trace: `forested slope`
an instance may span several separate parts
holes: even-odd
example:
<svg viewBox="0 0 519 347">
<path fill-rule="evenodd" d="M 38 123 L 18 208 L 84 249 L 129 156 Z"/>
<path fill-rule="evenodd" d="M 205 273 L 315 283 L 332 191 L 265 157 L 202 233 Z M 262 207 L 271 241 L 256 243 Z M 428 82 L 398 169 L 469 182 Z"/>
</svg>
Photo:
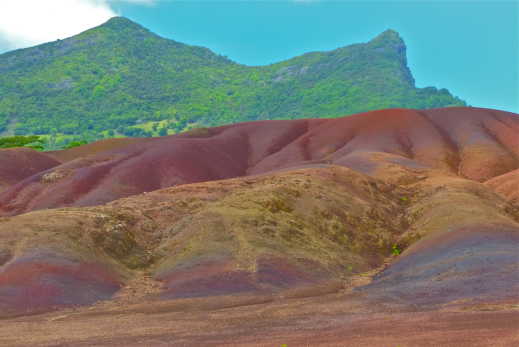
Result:
<svg viewBox="0 0 519 347">
<path fill-rule="evenodd" d="M 247 66 L 236 63 L 205 48 L 188 45 L 160 37 L 126 18 L 114 17 L 104 24 L 70 38 L 10 52 L 0 55 L 0 135 L 51 134 L 56 135 L 49 141 L 51 149 L 56 138 L 95 140 L 103 137 L 164 135 L 178 132 L 196 126 L 212 126 L 248 120 L 317 117 L 337 117 L 370 110 L 398 107 L 421 109 L 466 105 L 463 101 L 451 95 L 446 89 L 416 88 L 406 60 L 406 46 L 396 31 L 388 30 L 367 43 L 351 45 L 326 52 L 312 52 L 268 66 Z"/>
</svg>

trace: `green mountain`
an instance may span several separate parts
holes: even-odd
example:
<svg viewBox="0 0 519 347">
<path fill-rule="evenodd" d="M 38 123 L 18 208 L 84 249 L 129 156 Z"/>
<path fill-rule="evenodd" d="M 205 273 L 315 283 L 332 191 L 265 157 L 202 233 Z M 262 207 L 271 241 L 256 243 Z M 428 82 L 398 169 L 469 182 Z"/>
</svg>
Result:
<svg viewBox="0 0 519 347">
<path fill-rule="evenodd" d="M 67 39 L 0 54 L 0 135 L 52 134 L 58 136 L 68 135 L 69 140 L 79 137 L 90 141 L 102 137 L 156 135 L 182 131 L 194 126 L 211 126 L 247 120 L 314 117 L 336 117 L 376 109 L 399 107 L 424 109 L 451 106 L 464 106 L 465 102 L 451 95 L 446 89 L 416 88 L 406 60 L 406 46 L 396 31 L 388 30 L 366 43 L 352 45 L 325 52 L 312 52 L 284 61 L 266 66 L 247 66 L 236 63 L 203 47 L 192 46 L 162 38 L 126 18 L 114 17 L 104 24 Z"/>
</svg>

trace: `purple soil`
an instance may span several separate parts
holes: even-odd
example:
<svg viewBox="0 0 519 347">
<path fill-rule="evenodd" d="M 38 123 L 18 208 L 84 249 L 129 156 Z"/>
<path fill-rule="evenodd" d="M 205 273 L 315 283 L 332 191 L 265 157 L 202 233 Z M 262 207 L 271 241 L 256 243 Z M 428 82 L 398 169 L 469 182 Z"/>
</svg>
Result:
<svg viewBox="0 0 519 347">
<path fill-rule="evenodd" d="M 506 299 L 519 299 L 519 227 L 493 226 L 476 227 L 444 232 L 427 237 L 416 243 L 405 252 L 389 267 L 375 277 L 372 283 L 357 290 L 379 300 L 417 305 L 435 305 L 448 303 L 459 299 L 488 301 Z"/>
<path fill-rule="evenodd" d="M 509 225 L 493 225 L 493 220 L 480 224 L 430 234 L 411 245 L 369 284 L 362 278 L 349 278 L 346 269 L 325 269 L 323 265 L 287 253 L 263 254 L 245 269 L 240 266 L 232 251 L 223 247 L 213 254 L 188 254 L 172 265 L 168 262 L 160 263 L 159 269 L 145 262 L 153 281 L 142 278 L 143 288 L 130 281 L 121 292 L 126 295 L 136 288 L 143 291 L 134 300 L 151 299 L 141 304 L 165 305 L 170 299 L 193 308 L 205 301 L 211 308 L 230 300 L 250 315 L 233 318 L 229 310 L 217 309 L 187 321 L 184 316 L 174 323 L 189 332 L 200 331 L 199 340 L 191 338 L 190 342 L 206 345 L 218 342 L 222 345 L 279 341 L 272 338 L 284 330 L 284 343 L 299 345 L 307 343 L 341 345 L 346 341 L 356 345 L 383 346 L 400 343 L 394 337 L 401 333 L 411 337 L 411 346 L 426 340 L 432 345 L 477 345 L 473 336 L 492 323 L 494 337 L 508 342 L 512 326 L 502 333 L 489 315 L 480 319 L 471 314 L 453 317 L 432 335 L 424 322 L 417 331 L 414 317 L 409 311 L 396 320 L 387 313 L 397 308 L 406 311 L 433 309 L 429 319 L 445 322 L 440 309 L 463 305 L 517 303 L 519 295 L 519 228 L 510 218 Z M 515 202 L 519 152 L 519 117 L 506 112 L 471 108 L 450 108 L 422 111 L 399 109 L 376 111 L 338 119 L 268 121 L 238 124 L 160 138 L 107 141 L 51 154 L 64 163 L 55 167 L 43 168 L 0 194 L 0 215 L 12 215 L 43 208 L 96 205 L 123 197 L 181 184 L 276 172 L 305 167 L 324 167 L 334 164 L 372 175 L 394 165 L 413 170 L 433 168 L 481 182 Z M 16 247 L 0 248 L 0 318 L 45 312 L 69 306 L 87 305 L 112 297 L 125 283 L 114 270 L 115 262 L 95 263 L 77 260 L 35 244 L 26 254 L 17 254 L 31 241 L 30 236 Z M 194 213 L 195 204 L 183 211 L 176 203 L 186 197 L 211 196 L 211 201 L 224 201 L 225 193 L 208 184 L 175 188 L 186 192 L 175 196 L 162 192 L 117 201 L 121 210 L 132 210 L 134 217 L 151 223 L 149 227 L 139 229 L 123 214 L 115 216 L 107 206 L 88 209 L 125 228 L 135 227 L 135 236 L 143 238 L 148 231 L 160 236 L 149 243 L 139 240 L 153 251 L 162 242 L 161 229 L 170 228 L 185 214 L 205 218 Z M 326 176 L 337 190 L 347 189 L 376 207 L 383 192 L 381 182 L 357 173 L 343 177 L 330 170 L 316 170 L 320 176 L 308 176 L 309 181 Z M 289 327 L 277 313 L 287 312 L 290 300 L 273 309 L 262 310 L 256 304 L 276 301 L 280 298 L 293 298 L 316 295 L 314 311 L 298 303 Z M 64 222 L 60 227 L 60 214 L 48 211 L 0 220 L 20 222 L 4 229 L 8 241 L 12 230 L 26 223 L 23 218 L 41 213 L 56 223 L 56 234 L 76 227 Z M 325 297 L 320 295 L 345 286 L 345 277 L 362 286 L 326 307 L 317 303 Z M 131 329 L 156 319 L 153 330 L 169 322 L 163 315 L 151 314 L 140 322 L 133 316 L 125 315 L 123 340 Z M 463 328 L 459 317 L 475 318 L 463 338 L 442 339 L 444 333 Z M 253 177 L 240 183 L 214 182 L 230 190 L 269 177 Z M 410 206 L 420 198 L 410 183 L 401 189 L 409 189 Z M 517 317 L 517 312 L 495 318 L 504 326 Z M 376 227 L 364 221 L 350 225 L 357 232 L 369 232 L 359 226 Z M 229 332 L 221 328 L 228 321 L 245 328 Z M 190 325 L 209 318 L 214 319 L 204 330 Z M 34 153 L 11 151 L 20 163 L 19 171 L 28 165 L 18 153 Z M 91 228 L 101 232 L 108 230 L 117 238 L 118 229 L 102 229 L 95 222 Z M 503 221 L 510 205 L 488 193 L 502 205 Z M 352 301 L 340 312 L 333 312 L 341 301 Z M 114 297 L 113 305 L 124 312 L 125 305 Z M 383 317 L 369 315 L 373 308 L 385 312 Z M 478 193 L 453 189 L 450 193 L 474 195 Z M 283 187 L 283 181 L 271 180 L 265 187 L 272 185 Z M 165 287 L 147 291 L 160 280 Z M 90 231 L 86 219 L 76 225 Z M 156 336 L 170 337 L 171 331 L 164 330 Z M 361 184 L 368 184 L 376 194 L 361 188 Z M 46 232 L 45 228 L 37 226 L 31 232 Z M 156 195 L 155 203 L 141 204 Z M 351 311 L 357 304 L 364 308 L 357 312 Z M 128 345 L 130 340 L 110 341 Z M 74 252 L 88 245 L 79 243 Z M 79 213 L 74 208 L 60 212 Z M 370 257 L 369 250 L 363 252 L 362 257 Z M 169 312 L 165 306 L 156 313 Z M 275 318 L 260 318 L 273 313 Z M 381 264 L 376 260 L 370 270 Z M 335 281 L 334 287 L 323 286 Z"/>
<path fill-rule="evenodd" d="M 0 191 L 37 173 L 59 165 L 60 162 L 48 155 L 29 148 L 14 148 L 10 149 L 0 149 Z"/>
<path fill-rule="evenodd" d="M 117 280 L 117 275 L 104 266 L 98 264 L 73 261 L 53 253 L 45 253 L 40 250 L 17 258 L 1 267 L 0 268 L 0 317 L 43 312 L 69 306 L 93 304 L 97 301 L 110 298 L 121 286 L 121 282 Z"/>
<path fill-rule="evenodd" d="M 211 296 L 215 295 L 232 294 L 255 291 L 258 289 L 254 284 L 249 272 L 232 269 L 235 265 L 232 261 L 223 259 L 203 262 L 184 268 L 179 269 L 178 267 L 157 275 L 156 278 L 165 283 L 165 289 L 161 296 L 164 299 L 168 299 L 190 297 Z"/>
<path fill-rule="evenodd" d="M 282 289 L 315 284 L 330 278 L 332 275 L 316 263 L 306 259 L 302 259 L 304 264 L 297 266 L 280 257 L 269 257 L 265 256 L 259 258 L 257 262 L 256 279 L 259 284 L 268 286 L 277 289 Z"/>
<path fill-rule="evenodd" d="M 264 294 L 276 292 L 281 290 L 320 284 L 332 281 L 332 275 L 314 263 L 306 261 L 306 267 L 296 265 L 283 258 L 274 256 L 263 256 L 258 258 L 255 272 L 235 269 L 237 264 L 233 260 L 208 261 L 179 270 L 174 269 L 158 274 L 155 278 L 165 283 L 165 289 L 161 295 L 162 299 L 186 298 L 191 297 L 205 297 L 218 295 L 241 294 Z"/>
<path fill-rule="evenodd" d="M 32 210 L 65 206 L 84 206 L 101 204 L 118 198 L 180 184 L 216 180 L 280 170 L 293 167 L 314 166 L 333 163 L 369 174 L 382 163 L 398 164 L 410 168 L 432 167 L 446 170 L 474 180 L 484 181 L 519 168 L 519 117 L 507 112 L 485 109 L 456 107 L 422 111 L 403 109 L 392 109 L 369 112 L 343 118 L 250 122 L 202 130 L 197 133 L 187 133 L 142 141 L 73 160 L 56 168 L 63 178 L 48 183 L 43 178 L 44 173 L 38 173 L 0 193 L 0 215 L 14 215 Z"/>
</svg>

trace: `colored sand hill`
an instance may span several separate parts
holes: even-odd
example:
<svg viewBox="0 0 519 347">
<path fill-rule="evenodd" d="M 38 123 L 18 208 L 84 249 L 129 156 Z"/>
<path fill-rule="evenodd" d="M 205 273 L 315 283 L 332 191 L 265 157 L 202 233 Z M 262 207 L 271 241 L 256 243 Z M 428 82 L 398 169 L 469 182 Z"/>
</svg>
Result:
<svg viewBox="0 0 519 347">
<path fill-rule="evenodd" d="M 449 108 L 424 111 L 397 109 L 378 111 L 337 119 L 270 121 L 238 124 L 161 138 L 140 140 L 98 152 L 95 144 L 69 157 L 66 151 L 50 154 L 68 161 L 43 171 L 11 186 L 0 195 L 3 216 L 0 220 L 0 317 L 7 318 L 62 309 L 62 314 L 46 313 L 55 337 L 34 331 L 38 344 L 59 341 L 77 345 L 80 341 L 108 345 L 158 344 L 213 345 L 273 343 L 282 335 L 292 344 L 333 345 L 347 340 L 358 345 L 384 346 L 402 341 L 414 346 L 423 338 L 442 345 L 479 346 L 483 334 L 499 345 L 512 345 L 519 317 L 519 208 L 516 197 L 519 163 L 519 115 L 500 111 L 470 108 Z M 91 317 L 110 317 L 116 314 L 126 317 L 124 330 L 107 320 L 101 336 L 88 327 Z M 0 328 L 0 340 L 14 346 L 29 341 L 6 335 L 17 329 L 15 320 L 6 320 L 5 328 Z M 452 330 L 433 324 L 423 329 L 421 322 L 448 321 Z M 69 335 L 63 333 L 80 323 L 83 329 Z M 383 333 L 391 320 L 391 330 L 377 340 L 377 328 Z M 90 311 L 72 307 L 97 303 Z M 489 331 L 482 329 L 498 322 L 501 326 Z M 493 311 L 487 314 L 474 312 L 479 308 Z M 452 328 L 463 335 L 453 335 Z"/>
<path fill-rule="evenodd" d="M 10 149 L 0 149 L 0 192 L 10 186 L 26 178 L 38 173 L 59 165 L 59 161 L 48 155 L 29 148 L 14 148 Z"/>
<path fill-rule="evenodd" d="M 76 159 L 34 175 L 0 194 L 0 215 L 13 215 L 37 209 L 70 206 L 88 206 L 101 204 L 120 198 L 181 184 L 225 179 L 305 167 L 316 167 L 333 164 L 343 166 L 376 177 L 384 177 L 391 171 L 389 179 L 397 183 L 400 175 L 393 173 L 395 167 L 411 170 L 437 170 L 481 183 L 519 168 L 519 122 L 516 116 L 506 112 L 474 108 L 446 108 L 421 111 L 402 109 L 380 110 L 343 118 L 251 122 L 206 129 L 198 129 L 178 135 L 148 139 L 133 139 L 126 146 L 124 140 L 111 140 L 103 152 L 95 148 L 107 142 L 50 153 L 55 159 L 66 158 L 71 152 Z"/>
</svg>

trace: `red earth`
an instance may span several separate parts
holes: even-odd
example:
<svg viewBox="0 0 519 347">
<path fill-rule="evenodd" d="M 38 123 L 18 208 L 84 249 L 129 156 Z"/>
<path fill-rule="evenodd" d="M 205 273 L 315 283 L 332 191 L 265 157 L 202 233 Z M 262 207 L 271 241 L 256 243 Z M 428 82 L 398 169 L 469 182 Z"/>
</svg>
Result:
<svg viewBox="0 0 519 347">
<path fill-rule="evenodd" d="M 27 148 L 12 148 L 8 149 L 0 149 L 0 192 L 5 189 L 29 177 L 41 172 L 59 165 L 61 163 L 47 154 L 39 152 L 35 150 Z"/>
<path fill-rule="evenodd" d="M 76 158 L 50 170 L 37 173 L 24 181 L 10 187 L 0 194 L 0 215 L 13 215 L 33 210 L 66 206 L 90 206 L 104 203 L 120 198 L 181 184 L 217 180 L 276 171 L 289 168 L 312 167 L 323 164 L 334 164 L 348 167 L 370 175 L 387 163 L 397 164 L 410 168 L 437 168 L 473 180 L 482 182 L 507 173 L 519 168 L 519 116 L 508 112 L 477 108 L 454 107 L 430 110 L 392 109 L 369 112 L 343 118 L 250 122 L 208 129 L 202 129 L 189 133 L 150 139 L 112 141 L 104 151 L 91 150 L 96 147 L 106 148 L 97 144 L 88 145 L 86 150 L 76 149 L 51 153 L 56 158 Z"/>
<path fill-rule="evenodd" d="M 519 115 L 490 109 L 456 107 L 430 110 L 394 109 L 375 111 L 342 118 L 251 122 L 194 131 L 160 138 L 107 140 L 63 151 L 44 153 L 24 149 L 0 151 L 0 159 L 10 163 L 0 167 L 0 229 L 0 346 L 135 346 L 139 345 L 204 346 L 466 346 L 519 346 Z"/>
<path fill-rule="evenodd" d="M 515 170 L 505 174 L 495 177 L 485 182 L 485 184 L 492 188 L 495 191 L 500 194 L 507 199 L 514 202 L 519 202 L 519 170 Z"/>
</svg>

